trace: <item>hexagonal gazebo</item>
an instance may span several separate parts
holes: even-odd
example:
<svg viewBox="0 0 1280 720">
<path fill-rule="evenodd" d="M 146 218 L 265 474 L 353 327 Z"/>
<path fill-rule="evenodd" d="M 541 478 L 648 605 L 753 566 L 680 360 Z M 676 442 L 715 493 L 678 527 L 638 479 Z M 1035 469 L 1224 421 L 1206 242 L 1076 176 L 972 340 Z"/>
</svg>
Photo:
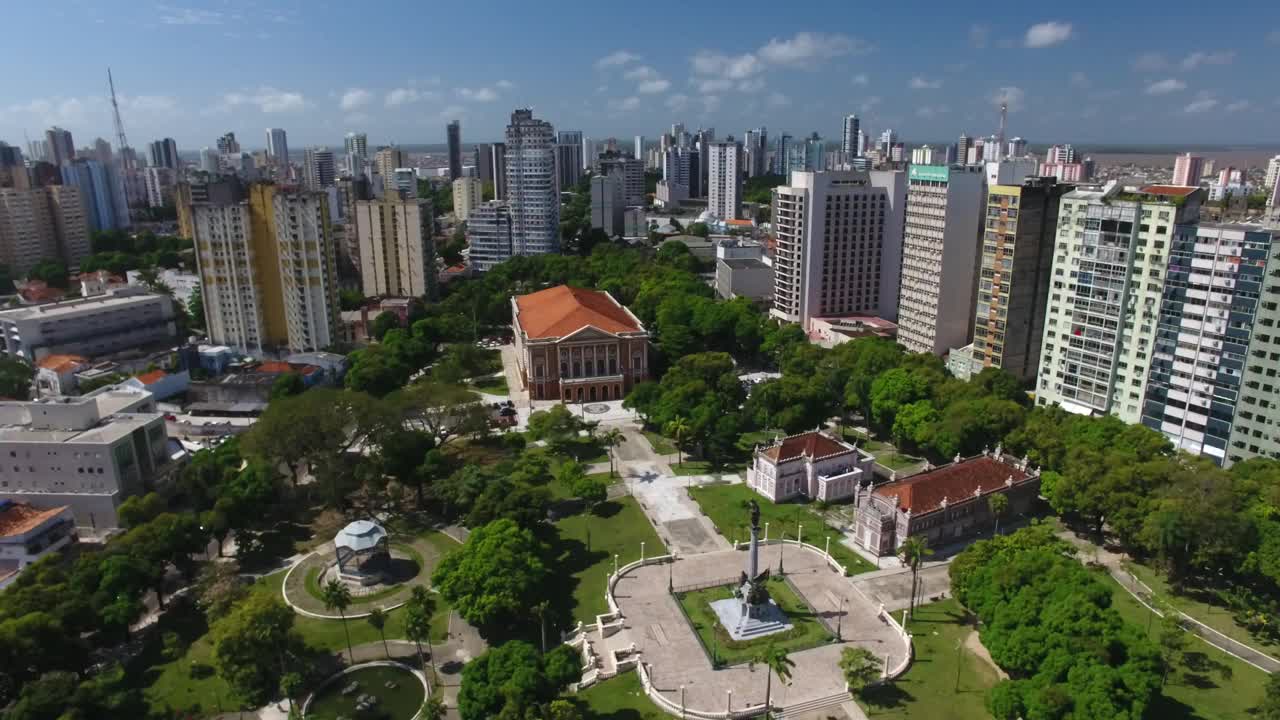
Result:
<svg viewBox="0 0 1280 720">
<path fill-rule="evenodd" d="M 358 520 L 350 523 L 334 537 L 338 573 L 342 579 L 366 585 L 370 585 L 382 581 L 390 563 L 389 540 L 386 531 L 378 524 L 370 520 Z"/>
</svg>

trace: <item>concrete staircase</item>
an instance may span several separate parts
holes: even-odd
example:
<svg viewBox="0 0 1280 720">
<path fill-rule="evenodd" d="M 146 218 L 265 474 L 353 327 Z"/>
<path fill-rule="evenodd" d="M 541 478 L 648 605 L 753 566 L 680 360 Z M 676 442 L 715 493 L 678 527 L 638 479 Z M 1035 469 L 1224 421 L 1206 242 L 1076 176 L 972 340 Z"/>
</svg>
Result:
<svg viewBox="0 0 1280 720">
<path fill-rule="evenodd" d="M 824 709 L 839 706 L 851 699 L 850 693 L 841 692 L 832 695 L 785 707 L 775 716 L 781 719 L 794 718 L 805 714 Z"/>
</svg>

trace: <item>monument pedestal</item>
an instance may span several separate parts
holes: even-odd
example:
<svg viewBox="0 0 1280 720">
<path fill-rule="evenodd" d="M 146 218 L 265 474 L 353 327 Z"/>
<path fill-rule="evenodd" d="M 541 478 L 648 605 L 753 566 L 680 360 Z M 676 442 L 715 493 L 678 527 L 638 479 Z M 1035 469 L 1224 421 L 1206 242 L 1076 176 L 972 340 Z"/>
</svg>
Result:
<svg viewBox="0 0 1280 720">
<path fill-rule="evenodd" d="M 782 610 L 772 601 L 757 606 L 746 606 L 740 598 L 730 598 L 709 603 L 721 624 L 735 641 L 748 640 L 789 630 L 793 627 Z"/>
</svg>

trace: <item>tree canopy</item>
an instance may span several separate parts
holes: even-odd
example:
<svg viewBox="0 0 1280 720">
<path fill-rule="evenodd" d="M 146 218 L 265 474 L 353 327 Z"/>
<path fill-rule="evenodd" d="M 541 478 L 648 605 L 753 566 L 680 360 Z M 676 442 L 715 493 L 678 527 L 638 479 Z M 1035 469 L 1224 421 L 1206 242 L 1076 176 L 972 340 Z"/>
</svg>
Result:
<svg viewBox="0 0 1280 720">
<path fill-rule="evenodd" d="M 548 571 L 543 562 L 546 547 L 530 530 L 505 517 L 473 530 L 462 548 L 447 555 L 441 562 L 432 576 L 432 583 L 465 620 L 483 630 L 510 627 L 527 616 L 527 610 L 543 592 Z"/>
</svg>

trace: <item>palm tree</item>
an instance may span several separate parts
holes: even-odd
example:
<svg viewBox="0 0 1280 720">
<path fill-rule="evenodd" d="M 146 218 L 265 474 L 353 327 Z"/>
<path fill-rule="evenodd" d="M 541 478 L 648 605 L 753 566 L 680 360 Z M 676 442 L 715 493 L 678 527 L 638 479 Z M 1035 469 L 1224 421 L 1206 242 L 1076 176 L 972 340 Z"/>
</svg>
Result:
<svg viewBox="0 0 1280 720">
<path fill-rule="evenodd" d="M 1000 518 L 1007 512 L 1009 505 L 1008 496 L 998 493 L 988 496 L 988 507 L 995 520 L 995 524 L 993 534 L 998 534 Z"/>
<path fill-rule="evenodd" d="M 437 694 L 433 694 L 425 700 L 417 717 L 421 720 L 443 720 L 446 716 L 446 707 L 444 703 Z"/>
<path fill-rule="evenodd" d="M 354 664 L 353 651 L 344 612 L 350 605 L 352 601 L 351 591 L 346 584 L 336 579 L 332 579 L 322 589 L 321 596 L 326 610 L 337 610 L 341 617 L 348 644 L 349 657 Z"/>
<path fill-rule="evenodd" d="M 299 694 L 304 684 L 304 679 L 298 672 L 288 672 L 281 677 L 280 684 L 281 693 L 287 698 L 290 710 L 290 716 L 292 717 L 294 710 L 294 703 L 293 698 Z"/>
<path fill-rule="evenodd" d="M 910 566 L 912 573 L 912 582 L 909 606 L 909 615 L 914 619 L 914 614 L 919 566 L 925 558 L 934 553 L 928 546 L 927 538 L 919 535 L 914 535 L 906 538 L 897 550 L 904 563 Z"/>
<path fill-rule="evenodd" d="M 789 685 L 791 677 L 791 669 L 796 665 L 788 656 L 785 649 L 778 648 L 771 642 L 761 651 L 752 658 L 749 664 L 750 669 L 754 671 L 754 664 L 759 663 L 766 665 L 768 673 L 766 679 L 766 696 L 765 709 L 766 715 L 770 712 L 771 702 L 771 682 L 773 674 L 777 674 L 783 683 Z"/>
<path fill-rule="evenodd" d="M 425 641 L 430 652 L 430 620 L 436 610 L 436 600 L 424 586 L 415 586 L 411 592 L 411 596 L 406 608 L 406 635 L 416 643 L 420 664 L 425 668 L 421 645 Z M 433 651 L 429 653 L 433 677 L 435 673 L 434 656 Z"/>
<path fill-rule="evenodd" d="M 610 473 L 611 477 L 616 477 L 615 465 L 614 448 L 626 441 L 625 434 L 618 428 L 610 428 L 601 435 L 600 440 L 608 449 L 610 461 Z"/>
<path fill-rule="evenodd" d="M 385 634 L 386 615 L 381 608 L 373 608 L 369 613 L 367 617 L 367 622 L 379 632 L 384 648 L 384 654 L 389 660 L 389 650 L 386 643 Z"/>
<path fill-rule="evenodd" d="M 690 430 L 690 427 L 687 420 L 678 416 L 665 426 L 666 435 L 674 437 L 678 452 L 678 465 L 682 465 L 682 444 Z"/>
<path fill-rule="evenodd" d="M 534 605 L 532 609 L 539 619 L 541 638 L 541 648 L 543 653 L 546 654 L 546 634 L 545 615 L 549 607 L 549 602 L 545 600 Z"/>
</svg>

